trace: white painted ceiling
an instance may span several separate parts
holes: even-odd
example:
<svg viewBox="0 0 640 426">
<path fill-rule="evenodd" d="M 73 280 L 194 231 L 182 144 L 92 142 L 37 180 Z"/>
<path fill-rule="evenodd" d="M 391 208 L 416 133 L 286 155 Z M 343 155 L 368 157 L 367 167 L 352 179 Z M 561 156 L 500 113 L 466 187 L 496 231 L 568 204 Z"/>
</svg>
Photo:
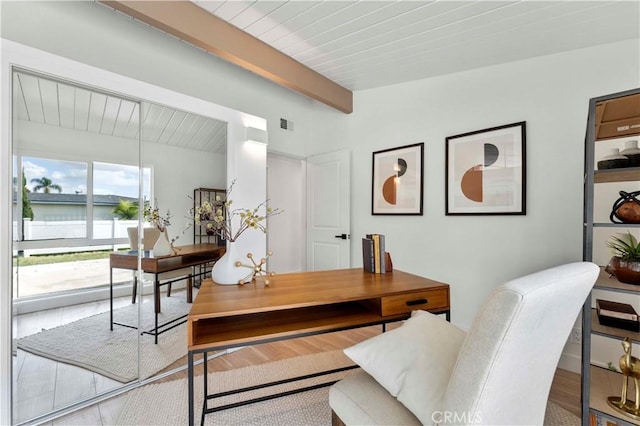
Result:
<svg viewBox="0 0 640 426">
<path fill-rule="evenodd" d="M 236 0 L 226 1 L 191 0 L 198 6 L 263 41 L 346 88 L 355 91 L 420 79 L 628 39 L 640 37 L 640 1 L 538 1 L 534 0 L 520 1 L 343 1 L 339 0 L 311 1 Z"/>
<path fill-rule="evenodd" d="M 159 105 L 146 102 L 142 103 L 142 119 L 140 120 L 139 103 L 119 97 L 49 79 L 16 71 L 14 75 L 14 116 L 19 120 L 104 135 L 137 140 L 141 131 L 141 139 L 146 142 L 177 146 L 181 148 L 220 153 L 226 153 L 227 132 L 226 123 Z"/>
</svg>

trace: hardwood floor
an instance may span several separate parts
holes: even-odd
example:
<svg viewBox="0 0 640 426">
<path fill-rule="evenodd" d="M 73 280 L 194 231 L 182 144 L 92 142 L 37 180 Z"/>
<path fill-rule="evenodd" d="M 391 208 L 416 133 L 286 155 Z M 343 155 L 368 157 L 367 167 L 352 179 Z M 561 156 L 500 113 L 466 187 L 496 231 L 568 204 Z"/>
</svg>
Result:
<svg viewBox="0 0 640 426">
<path fill-rule="evenodd" d="M 13 412 L 18 414 L 17 422 L 64 405 L 70 401 L 83 397 L 91 396 L 119 385 L 119 383 L 87 370 L 57 362 L 23 352 L 18 350 L 14 361 L 14 377 L 18 399 Z M 220 371 L 269 362 L 318 352 L 345 348 L 380 333 L 380 327 L 378 326 L 246 347 L 209 361 L 209 371 Z M 45 326 L 49 328 L 58 323 L 69 322 L 82 317 L 108 310 L 108 304 L 103 307 L 100 303 L 82 305 L 37 313 L 19 317 L 18 335 L 26 335 L 39 330 Z M 114 425 L 126 400 L 126 394 L 97 404 L 53 421 L 50 425 Z M 578 374 L 559 369 L 556 373 L 550 395 L 550 400 L 579 416 L 580 412 L 580 378 Z M 186 377 L 186 371 L 181 371 L 161 380 L 168 381 Z M 186 363 L 186 357 L 168 367 L 166 371 Z M 117 303 L 123 305 L 130 302 L 129 298 L 124 298 Z M 196 370 L 196 374 L 202 374 L 201 368 Z"/>
</svg>

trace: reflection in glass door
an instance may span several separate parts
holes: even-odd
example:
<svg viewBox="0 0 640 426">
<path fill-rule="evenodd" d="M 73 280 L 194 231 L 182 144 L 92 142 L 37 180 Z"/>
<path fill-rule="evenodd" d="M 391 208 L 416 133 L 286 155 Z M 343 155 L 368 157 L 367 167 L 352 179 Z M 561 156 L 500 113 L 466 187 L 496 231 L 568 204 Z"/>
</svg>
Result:
<svg viewBox="0 0 640 426">
<path fill-rule="evenodd" d="M 13 157 L 13 336 L 14 340 L 13 375 L 13 423 L 20 423 L 75 404 L 138 379 L 139 334 L 135 328 L 118 327 L 111 330 L 109 324 L 110 296 L 110 278 L 109 257 L 111 253 L 130 250 L 126 227 L 140 224 L 139 202 L 150 197 L 150 169 L 140 172 L 140 103 L 135 101 L 16 69 L 13 74 L 13 126 L 12 143 Z M 114 312 L 136 328 L 139 307 L 131 303 L 133 270 L 113 270 Z"/>
</svg>

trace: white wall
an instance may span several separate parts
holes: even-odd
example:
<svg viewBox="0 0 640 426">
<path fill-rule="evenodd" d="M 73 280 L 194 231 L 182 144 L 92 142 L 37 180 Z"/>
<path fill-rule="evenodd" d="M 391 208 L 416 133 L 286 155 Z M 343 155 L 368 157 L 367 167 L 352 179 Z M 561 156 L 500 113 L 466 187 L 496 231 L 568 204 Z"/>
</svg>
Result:
<svg viewBox="0 0 640 426">
<path fill-rule="evenodd" d="M 387 250 L 391 253 L 395 268 L 446 282 L 451 284 L 452 321 L 464 328 L 469 327 L 481 303 L 494 287 L 503 281 L 544 268 L 582 259 L 582 188 L 584 141 L 589 98 L 640 86 L 639 41 L 635 40 L 528 60 L 382 88 L 356 92 L 354 102 L 354 114 L 346 116 L 319 106 L 315 109 L 312 139 L 308 154 L 347 148 L 353 150 L 352 197 L 352 242 L 373 230 L 386 235 Z M 444 215 L 445 166 L 445 138 L 450 135 L 526 120 L 527 216 L 456 217 Z M 424 216 L 371 216 L 371 152 L 418 142 L 425 142 Z M 352 244 L 352 266 L 361 265 L 360 246 Z"/>
</svg>

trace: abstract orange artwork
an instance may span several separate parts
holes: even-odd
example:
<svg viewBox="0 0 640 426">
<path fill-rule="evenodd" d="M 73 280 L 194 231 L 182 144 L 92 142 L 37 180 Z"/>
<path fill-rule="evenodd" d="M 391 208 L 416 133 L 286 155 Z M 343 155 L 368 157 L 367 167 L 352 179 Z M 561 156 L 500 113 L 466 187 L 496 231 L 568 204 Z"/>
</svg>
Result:
<svg viewBox="0 0 640 426">
<path fill-rule="evenodd" d="M 395 214 L 408 215 L 421 215 L 423 200 L 423 162 L 424 142 L 412 145 L 378 151 L 373 153 L 372 188 L 372 214 L 377 215 Z"/>
<path fill-rule="evenodd" d="M 525 158 L 526 122 L 517 123 L 466 133 L 446 138 L 446 206 L 445 211 L 447 215 L 468 214 L 526 214 L 525 203 Z"/>
</svg>

